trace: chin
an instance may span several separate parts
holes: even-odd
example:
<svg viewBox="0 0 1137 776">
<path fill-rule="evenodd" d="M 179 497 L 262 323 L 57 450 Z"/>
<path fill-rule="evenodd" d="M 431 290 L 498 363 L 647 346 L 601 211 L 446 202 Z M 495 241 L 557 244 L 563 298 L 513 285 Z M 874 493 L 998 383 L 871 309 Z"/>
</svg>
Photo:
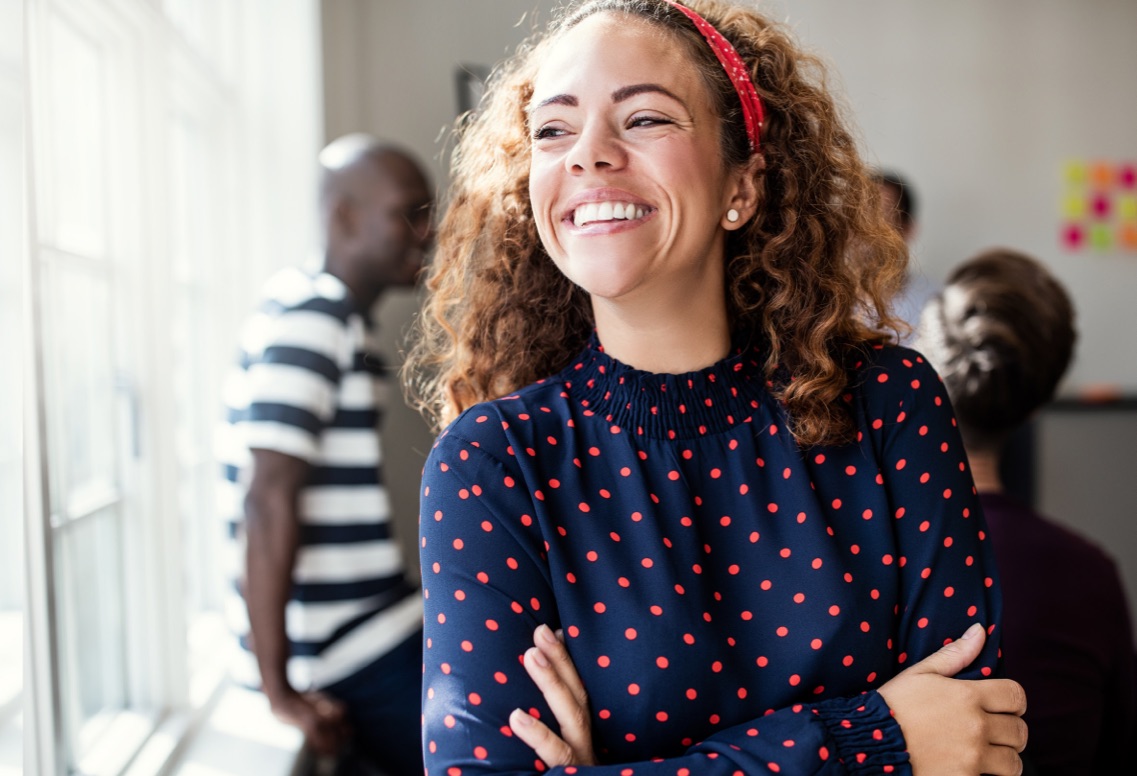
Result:
<svg viewBox="0 0 1137 776">
<path fill-rule="evenodd" d="M 636 270 L 629 260 L 615 257 L 593 257 L 581 260 L 557 261 L 558 267 L 566 277 L 593 297 L 612 300 L 620 298 L 633 291 L 643 283 L 644 273 Z"/>
</svg>

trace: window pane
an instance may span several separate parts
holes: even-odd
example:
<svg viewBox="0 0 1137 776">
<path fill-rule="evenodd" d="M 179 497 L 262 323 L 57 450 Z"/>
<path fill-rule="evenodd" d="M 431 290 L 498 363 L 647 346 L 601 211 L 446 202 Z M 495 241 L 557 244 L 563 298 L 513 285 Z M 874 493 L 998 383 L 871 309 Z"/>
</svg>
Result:
<svg viewBox="0 0 1137 776">
<path fill-rule="evenodd" d="M 5 332 L 7 341 L 15 345 L 5 363 L 4 374 L 0 381 L 0 538 L 0 638 L 0 776 L 14 776 L 23 772 L 22 739 L 23 639 L 24 547 L 22 460 L 21 440 L 23 364 L 19 344 L 24 342 L 22 272 L 25 258 L 22 235 L 26 217 L 23 200 L 21 79 L 23 74 L 21 3 L 0 0 L 0 258 L 0 331 Z"/>
<path fill-rule="evenodd" d="M 54 254 L 45 275 L 45 309 L 55 311 L 44 319 L 45 379 L 48 400 L 49 462 L 51 471 L 53 515 L 64 518 L 83 513 L 101 500 L 117 496 L 116 435 L 116 379 L 111 340 L 111 297 L 108 279 L 92 263 Z"/>
<path fill-rule="evenodd" d="M 103 53 L 95 42 L 58 15 L 52 15 L 50 29 L 51 63 L 47 101 L 49 137 L 45 145 L 50 148 L 46 185 L 40 187 L 45 196 L 43 212 L 53 226 L 49 237 L 55 244 L 67 250 L 96 256 L 102 255 L 106 246 L 106 221 L 104 208 L 107 192 L 105 153 L 105 115 L 108 100 Z"/>
<path fill-rule="evenodd" d="M 218 227 L 222 217 L 224 187 L 218 174 L 224 167 L 217 135 L 192 109 L 195 103 L 187 100 L 186 109 L 175 114 L 171 123 L 172 177 L 171 194 L 175 282 L 170 334 L 176 409 L 176 447 L 179 476 L 179 517 L 183 551 L 191 694 L 200 670 L 215 666 L 224 653 L 218 646 L 230 646 L 231 638 L 223 627 L 220 612 L 225 576 L 218 564 L 224 550 L 223 522 L 215 518 L 214 497 L 216 474 L 212 453 L 212 435 L 220 402 L 216 378 L 215 327 L 219 293 L 214 268 L 225 265 L 222 258 L 227 252 Z M 200 107 L 196 113 L 206 114 L 207 108 Z"/>
<path fill-rule="evenodd" d="M 117 504 L 56 530 L 56 582 L 60 639 L 60 679 L 63 692 L 63 714 L 69 754 L 74 763 L 82 759 L 114 712 L 126 707 L 125 630 L 122 584 L 121 518 Z"/>
</svg>

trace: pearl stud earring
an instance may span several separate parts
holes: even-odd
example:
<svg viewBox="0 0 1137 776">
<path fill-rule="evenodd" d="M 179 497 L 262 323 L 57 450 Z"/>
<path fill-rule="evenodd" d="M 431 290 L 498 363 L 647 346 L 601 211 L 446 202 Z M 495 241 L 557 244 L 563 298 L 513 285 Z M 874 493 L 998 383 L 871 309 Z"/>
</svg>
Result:
<svg viewBox="0 0 1137 776">
<path fill-rule="evenodd" d="M 738 210 L 732 208 L 727 211 L 726 216 L 727 220 L 732 223 L 735 223 L 739 221 L 740 217 Z"/>
</svg>

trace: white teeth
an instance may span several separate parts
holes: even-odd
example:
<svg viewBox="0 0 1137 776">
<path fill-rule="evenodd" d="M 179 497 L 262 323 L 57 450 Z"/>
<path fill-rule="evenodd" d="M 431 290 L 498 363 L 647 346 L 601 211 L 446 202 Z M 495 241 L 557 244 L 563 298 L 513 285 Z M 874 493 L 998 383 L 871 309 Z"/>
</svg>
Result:
<svg viewBox="0 0 1137 776">
<path fill-rule="evenodd" d="M 597 203 L 587 203 L 577 208 L 573 214 L 574 225 L 578 227 L 589 223 L 616 220 L 630 220 L 643 218 L 645 214 L 644 208 L 629 203 L 605 201 Z"/>
</svg>

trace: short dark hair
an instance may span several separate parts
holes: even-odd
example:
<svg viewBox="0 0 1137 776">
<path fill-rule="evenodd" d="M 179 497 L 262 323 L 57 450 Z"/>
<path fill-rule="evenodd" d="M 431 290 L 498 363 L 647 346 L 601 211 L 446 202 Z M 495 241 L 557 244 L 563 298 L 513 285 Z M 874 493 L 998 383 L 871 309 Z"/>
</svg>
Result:
<svg viewBox="0 0 1137 776">
<path fill-rule="evenodd" d="M 998 449 L 1009 434 L 1036 410 L 1050 400 L 1071 359 L 1076 338 L 1073 306 L 1065 289 L 1043 265 L 1027 255 L 1007 249 L 993 249 L 970 259 L 952 272 L 943 291 L 926 304 L 921 320 L 917 345 L 940 372 L 957 415 L 966 444 L 974 449 Z"/>
<path fill-rule="evenodd" d="M 879 170 L 872 173 L 873 180 L 879 185 L 889 186 L 897 192 L 897 209 L 900 214 L 902 226 L 906 229 L 912 225 L 917 217 L 917 199 L 914 188 L 910 181 L 899 173 L 888 170 Z"/>
</svg>

